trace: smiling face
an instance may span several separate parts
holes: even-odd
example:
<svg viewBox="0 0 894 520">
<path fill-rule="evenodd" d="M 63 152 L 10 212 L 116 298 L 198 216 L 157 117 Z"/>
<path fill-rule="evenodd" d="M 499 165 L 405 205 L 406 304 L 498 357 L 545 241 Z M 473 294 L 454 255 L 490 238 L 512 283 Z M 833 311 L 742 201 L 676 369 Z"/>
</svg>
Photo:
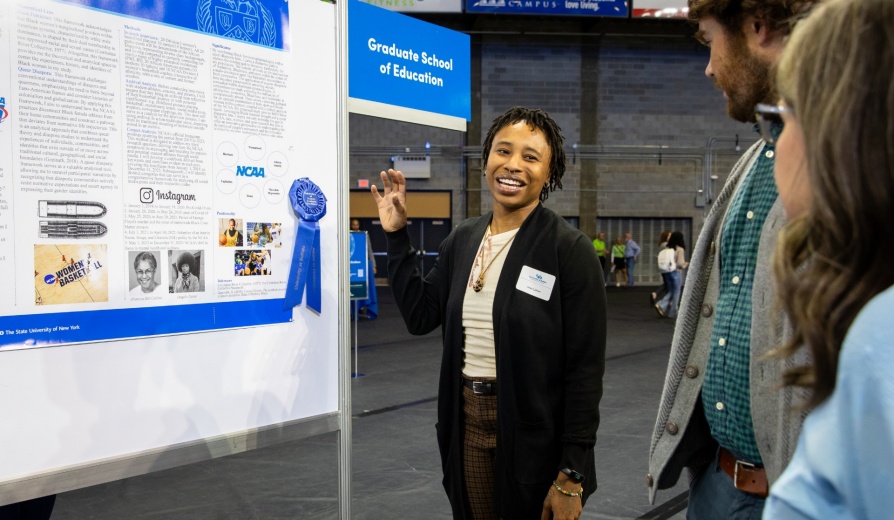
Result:
<svg viewBox="0 0 894 520">
<path fill-rule="evenodd" d="M 804 215 L 810 206 L 810 192 L 804 136 L 800 123 L 794 115 L 785 111 L 782 115 L 783 123 L 783 128 L 776 142 L 774 169 L 774 176 L 780 198 L 786 215 L 790 219 Z"/>
<path fill-rule="evenodd" d="M 755 122 L 754 106 L 759 103 L 770 101 L 772 87 L 771 74 L 771 64 L 750 49 L 744 33 L 733 34 L 712 17 L 705 17 L 699 21 L 699 29 L 696 37 L 710 48 L 710 58 L 704 74 L 714 80 L 715 86 L 722 91 L 727 104 L 728 115 L 735 120 L 743 122 Z"/>
<path fill-rule="evenodd" d="M 495 135 L 488 156 L 485 173 L 488 187 L 494 199 L 494 211 L 506 214 L 520 211 L 530 213 L 539 203 L 541 191 L 548 184 L 550 175 L 549 169 L 551 156 L 550 147 L 544 132 L 523 121 L 502 127 Z"/>
<path fill-rule="evenodd" d="M 141 260 L 137 265 L 135 271 L 136 277 L 139 284 L 142 287 L 143 291 L 149 292 L 154 288 L 155 284 L 154 278 L 155 270 L 151 263 L 145 260 Z"/>
</svg>

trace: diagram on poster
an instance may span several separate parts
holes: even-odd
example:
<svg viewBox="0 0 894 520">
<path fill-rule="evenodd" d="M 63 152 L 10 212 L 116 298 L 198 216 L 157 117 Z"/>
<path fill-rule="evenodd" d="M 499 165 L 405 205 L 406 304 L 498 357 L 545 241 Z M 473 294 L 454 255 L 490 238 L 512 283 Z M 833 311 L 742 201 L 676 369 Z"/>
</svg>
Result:
<svg viewBox="0 0 894 520">
<path fill-rule="evenodd" d="M 288 202 L 288 187 L 297 175 L 291 167 L 294 141 L 286 123 L 293 108 L 288 96 L 296 79 L 289 72 L 290 48 L 288 3 L 284 0 L 201 0 L 167 4 L 163 10 L 144 3 L 91 0 L 31 0 L 0 3 L 0 69 L 13 72 L 0 78 L 0 147 L 13 153 L 0 156 L 0 279 L 7 295 L 0 302 L 0 349 L 192 332 L 287 322 L 292 312 L 281 309 L 297 224 Z"/>
</svg>

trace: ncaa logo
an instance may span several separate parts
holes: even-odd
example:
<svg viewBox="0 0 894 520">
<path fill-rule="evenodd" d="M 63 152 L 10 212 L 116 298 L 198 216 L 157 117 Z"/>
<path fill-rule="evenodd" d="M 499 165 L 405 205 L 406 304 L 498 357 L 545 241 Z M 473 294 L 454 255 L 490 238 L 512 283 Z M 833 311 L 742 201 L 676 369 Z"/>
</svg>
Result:
<svg viewBox="0 0 894 520">
<path fill-rule="evenodd" d="M 51 274 L 49 274 L 44 277 L 44 283 L 48 285 L 52 285 L 56 283 L 56 279 L 55 275 Z"/>
<path fill-rule="evenodd" d="M 256 177 L 265 178 L 265 167 L 245 166 L 237 166 L 236 176 L 249 177 Z"/>
<path fill-rule="evenodd" d="M 0 123 L 1 123 L 8 117 L 9 113 L 7 109 L 5 107 L 6 102 L 5 101 L 5 97 L 0 97 Z"/>
</svg>

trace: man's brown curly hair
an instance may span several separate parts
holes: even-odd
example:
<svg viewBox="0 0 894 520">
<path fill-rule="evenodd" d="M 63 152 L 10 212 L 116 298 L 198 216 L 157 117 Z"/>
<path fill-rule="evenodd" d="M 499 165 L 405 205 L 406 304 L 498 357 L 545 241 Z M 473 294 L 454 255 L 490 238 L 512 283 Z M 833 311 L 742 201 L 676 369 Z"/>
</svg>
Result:
<svg viewBox="0 0 894 520">
<path fill-rule="evenodd" d="M 691 23 L 697 24 L 702 18 L 709 17 L 716 19 L 725 30 L 731 34 L 738 34 L 741 30 L 746 17 L 750 15 L 764 22 L 771 31 L 780 32 L 784 35 L 788 35 L 797 20 L 804 16 L 818 0 L 688 0 L 688 17 Z"/>
</svg>

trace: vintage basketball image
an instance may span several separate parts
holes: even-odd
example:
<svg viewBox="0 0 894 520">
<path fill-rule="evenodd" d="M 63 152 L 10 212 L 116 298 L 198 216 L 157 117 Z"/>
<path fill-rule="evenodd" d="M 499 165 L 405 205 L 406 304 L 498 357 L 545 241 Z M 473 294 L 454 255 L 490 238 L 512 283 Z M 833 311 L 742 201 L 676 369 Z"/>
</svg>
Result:
<svg viewBox="0 0 894 520">
<path fill-rule="evenodd" d="M 35 305 L 71 304 L 101 302 L 108 302 L 107 246 L 103 244 L 54 244 L 54 245 L 34 245 L 35 299 Z"/>
<path fill-rule="evenodd" d="M 219 245 L 227 247 L 243 247 L 244 238 L 243 229 L 243 220 L 235 218 L 222 218 L 218 219 L 219 233 Z"/>
</svg>

